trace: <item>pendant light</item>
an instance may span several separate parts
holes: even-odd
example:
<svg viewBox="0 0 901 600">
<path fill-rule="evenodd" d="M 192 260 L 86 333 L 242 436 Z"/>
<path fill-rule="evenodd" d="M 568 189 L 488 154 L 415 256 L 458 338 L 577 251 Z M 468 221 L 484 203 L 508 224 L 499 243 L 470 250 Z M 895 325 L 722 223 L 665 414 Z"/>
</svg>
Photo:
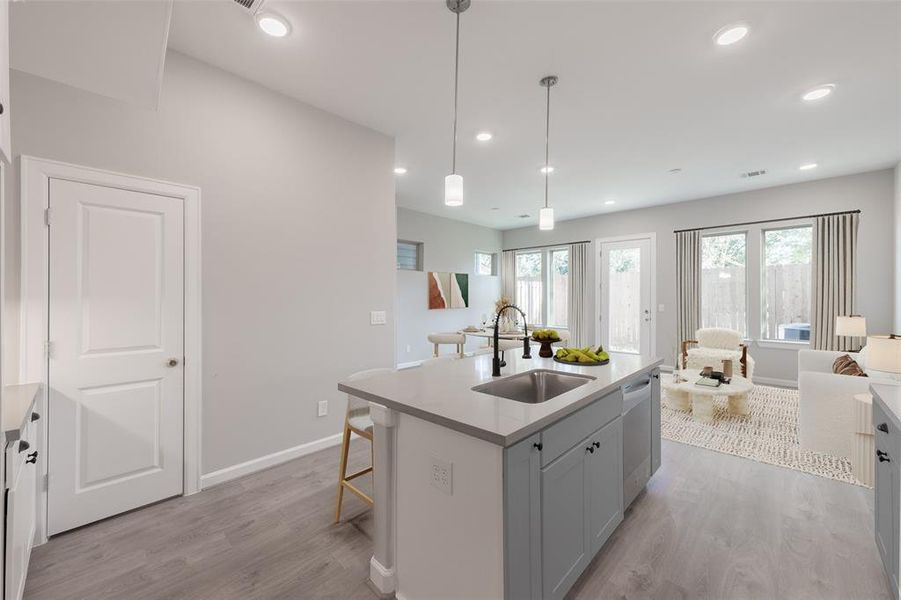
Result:
<svg viewBox="0 0 901 600">
<path fill-rule="evenodd" d="M 546 146 L 545 161 L 543 170 L 545 178 L 545 202 L 544 207 L 539 210 L 539 230 L 554 230 L 554 213 L 553 208 L 549 207 L 548 200 L 549 175 L 551 170 L 549 163 L 549 128 L 550 106 L 550 90 L 558 81 L 558 77 L 553 75 L 545 77 L 540 80 L 540 86 L 547 88 L 546 121 Z"/>
<path fill-rule="evenodd" d="M 458 100 L 459 62 L 460 30 L 460 14 L 469 8 L 471 0 L 446 0 L 447 8 L 456 15 L 455 71 L 454 76 L 454 105 L 452 173 L 445 178 L 445 188 L 444 201 L 447 206 L 459 206 L 463 204 L 463 178 L 456 171 L 457 112 Z"/>
</svg>

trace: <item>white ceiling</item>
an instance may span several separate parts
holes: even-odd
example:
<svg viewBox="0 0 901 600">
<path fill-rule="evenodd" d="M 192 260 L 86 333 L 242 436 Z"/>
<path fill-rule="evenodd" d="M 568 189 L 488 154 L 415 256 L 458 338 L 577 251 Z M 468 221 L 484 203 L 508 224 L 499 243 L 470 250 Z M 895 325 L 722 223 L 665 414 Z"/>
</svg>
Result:
<svg viewBox="0 0 901 600">
<path fill-rule="evenodd" d="M 106 0 L 30 0 L 10 3 L 10 66 L 14 69 L 27 72 L 85 90 L 152 109 L 157 108 L 173 0 L 134 0 L 114 2 Z"/>
<path fill-rule="evenodd" d="M 265 7 L 286 16 L 294 30 L 286 39 L 266 37 L 232 0 L 198 1 L 176 0 L 168 46 L 396 138 L 396 162 L 410 171 L 397 179 L 398 205 L 494 227 L 509 228 L 534 223 L 543 198 L 544 89 L 537 84 L 542 75 L 557 74 L 561 82 L 552 91 L 551 200 L 559 220 L 886 167 L 901 160 L 901 4 L 894 2 L 525 2 L 476 0 L 463 16 L 458 171 L 465 177 L 466 205 L 454 209 L 443 206 L 443 179 L 450 169 L 454 18 L 441 0 L 410 2 L 353 1 L 305 2 L 270 1 Z M 736 46 L 716 47 L 711 38 L 721 26 L 740 20 L 751 25 L 751 35 Z M 837 83 L 836 94 L 814 106 L 799 102 L 801 92 L 822 83 Z M 495 138 L 487 144 L 474 141 L 479 130 L 491 131 Z M 741 171 L 767 169 L 764 177 L 743 180 Z M 799 164 L 819 162 L 818 170 L 800 172 Z"/>
</svg>

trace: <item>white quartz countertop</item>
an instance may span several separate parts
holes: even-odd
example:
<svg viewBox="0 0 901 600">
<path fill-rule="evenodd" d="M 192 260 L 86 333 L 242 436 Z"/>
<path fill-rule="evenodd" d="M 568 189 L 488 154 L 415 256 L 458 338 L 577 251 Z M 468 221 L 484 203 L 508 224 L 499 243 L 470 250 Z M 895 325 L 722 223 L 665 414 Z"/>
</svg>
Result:
<svg viewBox="0 0 901 600">
<path fill-rule="evenodd" d="M 663 359 L 645 356 L 610 353 L 610 363 L 602 366 L 565 365 L 546 358 L 523 359 L 512 352 L 507 352 L 507 365 L 501 369 L 501 378 L 535 369 L 546 369 L 592 376 L 595 380 L 540 404 L 529 404 L 470 390 L 474 386 L 494 380 L 491 374 L 492 355 L 483 355 L 380 374 L 357 380 L 339 382 L 338 389 L 352 395 L 505 447 L 510 446 L 583 407 L 639 375 L 660 365 Z"/>
<path fill-rule="evenodd" d="M 901 385 L 883 384 L 870 384 L 870 390 L 874 398 L 878 398 L 886 410 L 887 416 L 894 420 L 894 425 L 897 429 L 901 429 Z"/>
<path fill-rule="evenodd" d="M 30 384 L 12 385 L 3 387 L 2 425 L 5 436 L 6 442 L 17 441 L 21 436 L 21 431 L 30 420 L 36 396 L 41 388 L 41 383 L 28 383 Z"/>
</svg>

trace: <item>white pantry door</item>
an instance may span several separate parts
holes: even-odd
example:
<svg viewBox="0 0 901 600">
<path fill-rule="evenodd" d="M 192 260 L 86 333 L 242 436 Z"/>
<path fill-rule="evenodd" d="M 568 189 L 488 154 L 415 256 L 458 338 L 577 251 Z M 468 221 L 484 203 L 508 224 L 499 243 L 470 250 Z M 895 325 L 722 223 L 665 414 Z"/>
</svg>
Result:
<svg viewBox="0 0 901 600">
<path fill-rule="evenodd" d="M 601 342 L 606 350 L 644 355 L 651 354 L 651 332 L 652 328 L 651 293 L 652 271 L 650 238 L 632 240 L 602 242 L 600 248 L 600 320 Z"/>
<path fill-rule="evenodd" d="M 183 488 L 184 326 L 184 207 L 181 199 L 53 178 L 50 182 L 49 401 L 48 528 L 51 535 L 182 493 Z"/>
</svg>

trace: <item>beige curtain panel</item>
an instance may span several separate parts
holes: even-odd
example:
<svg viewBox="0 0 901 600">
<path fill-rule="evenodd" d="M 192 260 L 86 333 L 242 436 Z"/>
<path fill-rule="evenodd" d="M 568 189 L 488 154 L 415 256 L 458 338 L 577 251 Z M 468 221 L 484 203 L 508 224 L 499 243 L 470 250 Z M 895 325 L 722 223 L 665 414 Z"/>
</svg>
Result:
<svg viewBox="0 0 901 600">
<path fill-rule="evenodd" d="M 511 250 L 502 252 L 502 295 L 510 300 L 511 304 L 516 302 L 515 293 L 515 252 Z"/>
<path fill-rule="evenodd" d="M 589 243 L 579 243 L 570 245 L 569 257 L 568 322 L 568 328 L 571 340 L 570 345 L 576 347 L 594 344 L 589 338 L 587 329 L 589 324 L 588 305 L 588 290 L 589 280 L 588 275 Z"/>
<path fill-rule="evenodd" d="M 676 267 L 675 271 L 677 291 L 676 297 L 677 335 L 675 353 L 679 353 L 679 346 L 683 340 L 692 339 L 700 325 L 701 309 L 700 305 L 701 289 L 701 232 L 697 230 L 675 232 L 676 250 Z"/>
<path fill-rule="evenodd" d="M 859 221 L 859 213 L 843 213 L 817 217 L 814 222 L 812 267 L 813 271 L 811 290 L 811 331 L 810 348 L 818 350 L 835 350 L 850 346 L 851 340 L 835 336 L 836 317 L 855 313 L 857 245 Z"/>
</svg>

